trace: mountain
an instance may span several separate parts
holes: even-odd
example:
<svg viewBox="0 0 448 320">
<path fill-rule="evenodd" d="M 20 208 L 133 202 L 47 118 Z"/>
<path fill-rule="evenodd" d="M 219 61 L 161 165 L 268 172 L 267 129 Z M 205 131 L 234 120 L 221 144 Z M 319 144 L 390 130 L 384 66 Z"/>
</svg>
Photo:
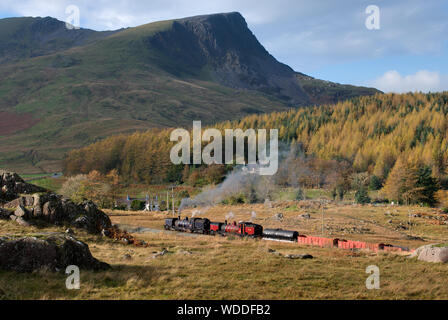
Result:
<svg viewBox="0 0 448 320">
<path fill-rule="evenodd" d="M 206 124 L 235 119 L 249 115 L 325 103 L 330 103 L 361 95 L 371 95 L 377 93 L 376 89 L 342 85 L 319 80 L 297 72 L 279 62 L 266 51 L 249 29 L 243 17 L 238 13 L 226 13 L 157 22 L 111 32 L 98 32 L 84 29 L 74 30 L 65 29 L 65 23 L 49 18 L 21 18 L 0 20 L 0 37 L 2 41 L 0 62 L 0 165 L 16 171 L 38 172 L 59 170 L 61 160 L 65 152 L 117 133 L 125 133 L 156 127 L 191 126 L 193 120 L 201 120 Z"/>
</svg>

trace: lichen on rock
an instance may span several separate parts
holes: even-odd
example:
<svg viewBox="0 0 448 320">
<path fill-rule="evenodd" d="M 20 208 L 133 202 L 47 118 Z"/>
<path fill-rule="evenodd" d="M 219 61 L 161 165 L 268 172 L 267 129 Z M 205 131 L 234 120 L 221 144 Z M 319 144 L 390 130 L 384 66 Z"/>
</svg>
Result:
<svg viewBox="0 0 448 320">
<path fill-rule="evenodd" d="M 448 245 L 432 244 L 422 246 L 418 248 L 414 251 L 410 257 L 413 258 L 417 257 L 418 260 L 429 262 L 440 263 L 444 263 L 448 262 Z"/>
</svg>

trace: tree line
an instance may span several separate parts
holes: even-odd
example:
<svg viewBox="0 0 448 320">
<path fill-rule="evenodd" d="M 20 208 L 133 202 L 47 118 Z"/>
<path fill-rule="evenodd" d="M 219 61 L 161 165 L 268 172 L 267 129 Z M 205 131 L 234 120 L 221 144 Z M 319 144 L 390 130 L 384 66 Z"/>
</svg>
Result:
<svg viewBox="0 0 448 320">
<path fill-rule="evenodd" d="M 361 199 L 366 188 L 381 188 L 387 199 L 405 203 L 434 203 L 434 193 L 430 190 L 448 189 L 447 168 L 448 162 L 448 92 L 438 93 L 379 94 L 372 96 L 355 98 L 332 105 L 326 105 L 260 115 L 252 115 L 239 120 L 222 122 L 212 126 L 220 130 L 240 128 L 244 130 L 250 128 L 278 129 L 280 140 L 287 146 L 288 154 L 283 161 L 288 161 L 287 172 L 279 171 L 277 179 L 280 183 L 313 187 L 329 187 L 336 197 L 343 197 L 347 190 L 355 188 Z M 122 179 L 150 184 L 174 182 L 201 185 L 219 183 L 232 166 L 172 165 L 169 156 L 173 143 L 169 141 L 171 129 L 153 129 L 145 132 L 114 136 L 83 148 L 71 151 L 64 160 L 64 170 L 67 175 L 87 173 L 95 170 L 104 174 L 116 169 Z M 360 179 L 364 182 L 352 182 Z"/>
</svg>

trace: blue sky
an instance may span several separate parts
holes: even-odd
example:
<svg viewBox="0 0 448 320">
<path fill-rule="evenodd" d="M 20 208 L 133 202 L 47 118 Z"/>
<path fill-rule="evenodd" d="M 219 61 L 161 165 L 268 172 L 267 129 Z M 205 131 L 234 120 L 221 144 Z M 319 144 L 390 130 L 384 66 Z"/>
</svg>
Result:
<svg viewBox="0 0 448 320">
<path fill-rule="evenodd" d="M 23 0 L 19 1 L 0 0 L 0 17 L 27 16 L 51 16 L 65 21 L 68 15 L 65 11 L 68 5 L 75 5 L 80 8 L 80 27 L 98 30 L 106 30 L 135 26 L 154 21 L 211 13 L 237 11 L 245 17 L 250 28 L 268 51 L 280 61 L 287 64 L 296 70 L 318 78 L 343 83 L 374 86 L 386 92 L 429 91 L 437 91 L 448 90 L 448 0 L 367 0 L 313 0 L 223 0 L 219 1 L 211 0 L 153 0 L 149 1 L 123 0 L 112 1 L 102 0 Z M 365 9 L 370 5 L 375 5 L 379 8 L 380 20 L 379 30 L 368 30 L 364 23 L 368 17 Z"/>
</svg>

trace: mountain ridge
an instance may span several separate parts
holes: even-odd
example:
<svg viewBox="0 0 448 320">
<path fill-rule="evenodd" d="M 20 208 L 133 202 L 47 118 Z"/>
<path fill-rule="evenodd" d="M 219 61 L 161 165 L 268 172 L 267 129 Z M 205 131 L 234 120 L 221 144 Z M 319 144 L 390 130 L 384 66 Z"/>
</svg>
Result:
<svg viewBox="0 0 448 320">
<path fill-rule="evenodd" d="M 19 18 L 10 18 L 0 19 L 0 64 L 4 63 L 17 61 L 21 59 L 41 56 L 85 44 L 89 42 L 103 38 L 120 31 L 121 30 L 109 31 L 97 31 L 82 28 L 70 30 L 66 28 L 66 23 L 51 17 L 23 17 Z"/>
<path fill-rule="evenodd" d="M 190 127 L 193 120 L 201 120 L 206 124 L 236 119 L 252 114 L 282 111 L 315 104 L 330 103 L 361 95 L 371 95 L 377 93 L 376 89 L 337 84 L 316 79 L 300 73 L 277 61 L 259 42 L 239 12 L 198 16 L 155 22 L 136 27 L 101 33 L 86 29 L 60 31 L 64 23 L 42 18 L 24 18 L 28 26 L 39 20 L 41 27 L 57 31 L 50 36 L 49 46 L 45 41 L 33 47 L 42 51 L 31 58 L 28 49 L 18 54 L 6 50 L 6 56 L 15 55 L 21 59 L 0 61 L 0 111 L 6 119 L 17 119 L 18 115 L 27 120 L 28 126 L 12 121 L 7 133 L 0 131 L 0 165 L 18 171 L 59 171 L 61 158 L 68 151 L 111 135 L 158 127 Z M 17 34 L 7 43 L 24 41 L 19 35 L 39 34 L 38 29 Z M 75 31 L 67 39 L 65 33 Z M 22 130 L 11 131 L 15 127 Z"/>
</svg>

